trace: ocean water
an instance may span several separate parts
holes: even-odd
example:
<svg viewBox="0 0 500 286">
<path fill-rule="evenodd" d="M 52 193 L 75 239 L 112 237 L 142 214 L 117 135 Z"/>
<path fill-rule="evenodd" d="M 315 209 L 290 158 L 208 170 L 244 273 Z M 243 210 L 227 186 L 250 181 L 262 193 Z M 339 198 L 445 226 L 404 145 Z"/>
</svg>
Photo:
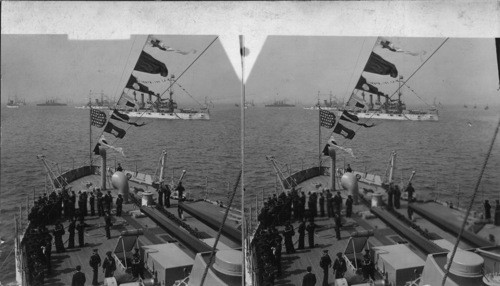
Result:
<svg viewBox="0 0 500 286">
<path fill-rule="evenodd" d="M 353 169 L 384 175 L 392 151 L 397 151 L 395 181 L 407 180 L 412 171 L 417 171 L 413 181 L 417 194 L 449 200 L 463 207 L 467 203 L 476 183 L 500 113 L 500 107 L 492 107 L 488 110 L 449 106 L 440 109 L 440 122 L 407 122 L 375 121 L 376 128 L 353 128 L 357 133 L 354 139 L 346 142 L 336 135 L 337 142 L 353 149 L 356 159 L 341 151 L 337 152 L 337 167 L 350 163 Z M 0 236 L 6 242 L 0 246 L 0 263 L 7 262 L 0 270 L 0 281 L 5 284 L 15 280 L 13 252 L 9 255 L 13 246 L 14 227 L 13 216 L 19 212 L 19 205 L 26 205 L 26 198 L 32 199 L 34 191 L 37 196 L 44 191 L 45 179 L 43 166 L 37 158 L 39 154 L 45 155 L 53 167 L 67 170 L 89 161 L 89 132 L 88 111 L 75 109 L 71 107 L 46 107 L 26 106 L 17 110 L 1 107 Z M 221 106 L 211 110 L 211 121 L 176 121 L 144 120 L 147 124 L 142 127 L 130 127 L 125 138 L 114 142 L 113 135 L 105 134 L 107 141 L 113 145 L 124 148 L 125 158 L 116 153 L 108 152 L 109 165 L 120 162 L 124 168 L 155 174 L 161 150 L 167 149 L 167 177 L 179 177 L 183 169 L 187 171 L 184 181 L 187 189 L 193 197 L 205 196 L 207 188 L 209 198 L 226 200 L 240 170 L 240 110 L 233 106 Z M 318 164 L 318 112 L 299 108 L 276 108 L 254 107 L 246 110 L 245 157 L 245 193 L 246 207 L 254 205 L 257 197 L 272 195 L 276 190 L 276 177 L 266 156 L 272 155 L 282 164 L 288 166 L 292 172 Z M 481 182 L 475 208 L 479 208 L 483 199 L 499 200 L 500 143 L 497 139 Z M 321 149 L 331 134 L 331 130 L 322 128 Z M 92 133 L 95 141 L 101 129 L 93 128 Z M 238 194 L 235 204 L 241 201 Z"/>
</svg>

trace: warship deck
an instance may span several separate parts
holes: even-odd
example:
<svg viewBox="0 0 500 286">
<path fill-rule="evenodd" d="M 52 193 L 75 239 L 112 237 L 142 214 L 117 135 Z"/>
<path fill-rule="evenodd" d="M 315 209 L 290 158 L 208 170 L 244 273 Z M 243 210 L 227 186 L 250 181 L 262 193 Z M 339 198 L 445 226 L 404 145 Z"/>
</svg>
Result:
<svg viewBox="0 0 500 286">
<path fill-rule="evenodd" d="M 284 246 L 282 252 L 282 275 L 275 280 L 276 285 L 301 285 L 303 277 L 306 273 L 306 267 L 311 266 L 318 280 L 317 285 L 321 285 L 323 278 L 323 271 L 318 265 L 324 249 L 328 250 L 333 262 L 337 253 L 346 250 L 351 233 L 367 230 L 372 230 L 374 235 L 368 238 L 366 248 L 371 249 L 372 247 L 404 244 L 424 262 L 429 252 L 413 242 L 412 233 L 416 233 L 408 225 L 404 226 L 403 233 L 395 231 L 394 227 L 373 214 L 368 206 L 360 200 L 359 204 L 353 206 L 352 218 L 345 218 L 345 200 L 347 196 L 347 191 L 337 189 L 335 192 L 340 191 L 343 198 L 341 240 L 337 240 L 335 234 L 335 224 L 333 218 L 326 217 L 317 217 L 314 222 L 319 226 L 315 233 L 315 247 L 311 249 L 308 245 L 307 234 L 305 240 L 305 249 L 299 250 L 291 254 L 286 254 Z M 427 234 L 430 239 L 420 239 L 424 246 L 429 245 L 428 249 L 440 252 L 451 250 L 456 240 L 456 235 L 452 232 L 448 232 L 431 220 L 414 212 L 412 222 L 417 225 Z M 308 196 L 309 192 L 319 192 L 329 187 L 330 181 L 329 176 L 321 175 L 306 180 L 298 185 L 297 189 Z M 442 213 L 443 218 L 459 225 L 463 219 L 463 214 L 459 212 L 449 212 L 446 207 L 436 208 L 430 203 L 421 204 L 433 212 Z M 374 187 L 360 185 L 360 197 L 364 197 L 365 202 L 370 202 L 370 193 L 365 191 Z M 406 201 L 401 201 L 400 209 L 394 209 L 395 212 L 407 218 L 408 205 Z M 377 207 L 375 212 L 382 214 L 387 218 L 397 221 L 396 216 L 381 207 Z M 458 247 L 464 250 L 477 247 L 467 241 L 461 240 Z M 333 272 L 330 268 L 328 285 L 335 285 Z M 350 282 L 363 283 L 363 277 L 350 277 Z M 298 244 L 298 233 L 293 238 L 295 249 Z M 292 223 L 296 233 L 300 222 Z M 486 229 L 490 232 L 499 230 L 491 227 Z M 277 229 L 281 232 L 285 228 L 281 226 Z M 484 236 L 481 232 L 477 234 Z"/>
<path fill-rule="evenodd" d="M 192 260 L 197 255 L 187 246 L 182 244 L 175 239 L 173 234 L 169 234 L 159 225 L 149 217 L 132 215 L 134 213 L 140 212 L 140 207 L 133 203 L 123 204 L 122 217 L 117 217 L 114 203 L 117 196 L 117 191 L 111 188 L 106 188 L 106 193 L 109 189 L 113 195 L 111 238 L 107 239 L 105 233 L 103 217 L 93 216 L 86 216 L 84 222 L 88 225 L 85 230 L 85 247 L 78 247 L 78 235 L 75 233 L 75 248 L 69 249 L 61 253 L 56 253 L 54 246 L 52 250 L 52 274 L 45 277 L 45 284 L 57 286 L 70 285 L 76 266 L 80 265 L 86 277 L 86 285 L 90 285 L 92 281 L 92 270 L 88 263 L 94 248 L 97 250 L 103 260 L 107 251 L 114 251 L 119 237 L 122 231 L 126 230 L 143 229 L 144 234 L 139 236 L 139 246 L 168 243 L 176 243 Z M 210 249 L 213 245 L 217 232 L 185 212 L 183 212 L 184 222 L 204 236 L 200 240 Z M 101 178 L 97 174 L 81 178 L 69 184 L 76 193 L 81 190 L 88 191 L 87 185 L 99 186 Z M 232 248 L 241 248 L 241 243 L 240 245 L 222 234 L 217 249 Z M 208 210 L 215 219 L 223 218 L 220 214 L 221 207 L 205 202 L 197 202 L 203 205 L 203 209 Z M 171 208 L 164 208 L 169 212 L 177 216 L 177 200 L 171 199 Z M 152 188 L 130 182 L 131 193 L 136 188 L 152 190 Z M 101 268 L 99 269 L 99 281 L 102 285 L 105 279 Z M 69 233 L 66 230 L 63 240 L 66 248 Z M 69 220 L 62 224 L 67 230 Z M 157 211 L 155 207 L 151 206 L 146 208 Z M 162 218 L 169 220 L 166 216 Z M 184 231 L 179 228 L 179 232 Z"/>
<path fill-rule="evenodd" d="M 330 258 L 334 261 L 338 252 L 344 252 L 348 244 L 351 233 L 367 230 L 373 230 L 375 234 L 368 239 L 367 248 L 377 246 L 397 244 L 403 240 L 399 235 L 385 225 L 383 221 L 369 214 L 369 208 L 361 203 L 353 206 L 352 218 L 345 217 L 345 205 L 342 211 L 342 218 L 341 239 L 337 240 L 335 233 L 335 224 L 333 218 L 328 218 L 325 210 L 325 217 L 317 217 L 314 222 L 318 227 L 315 233 L 315 248 L 309 248 L 307 233 L 305 240 L 305 249 L 299 250 L 291 254 L 286 254 L 284 246 L 282 252 L 282 266 L 283 272 L 281 276 L 276 278 L 275 285 L 301 285 L 303 277 L 307 272 L 306 269 L 310 265 L 318 281 L 316 285 L 320 285 L 323 278 L 323 272 L 319 265 L 320 259 L 325 249 L 329 251 Z M 322 188 L 328 186 L 329 176 L 318 176 L 302 182 L 298 185 L 297 189 L 306 194 L 316 192 L 321 192 Z M 334 285 L 334 276 L 331 268 L 329 269 L 329 285 Z M 298 242 L 298 233 L 293 238 L 295 248 L 297 248 Z M 347 196 L 346 191 L 340 190 L 335 190 L 341 192 L 344 202 Z M 292 223 L 296 233 L 299 223 L 299 221 Z M 281 226 L 277 229 L 281 231 L 285 228 Z M 363 277 L 358 277 L 361 282 Z"/>
</svg>

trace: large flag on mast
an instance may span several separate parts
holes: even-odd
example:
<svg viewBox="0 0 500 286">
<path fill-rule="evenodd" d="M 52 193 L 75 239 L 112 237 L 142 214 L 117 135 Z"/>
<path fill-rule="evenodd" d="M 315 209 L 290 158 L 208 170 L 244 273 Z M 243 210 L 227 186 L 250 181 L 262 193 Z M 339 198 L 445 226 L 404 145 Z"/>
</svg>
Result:
<svg viewBox="0 0 500 286">
<path fill-rule="evenodd" d="M 189 51 L 185 51 L 177 49 L 175 49 L 171 47 L 166 45 L 161 41 L 155 37 L 151 35 L 148 37 L 147 44 L 149 45 L 153 47 L 153 48 L 157 48 L 163 51 L 172 52 L 178 53 L 183 55 L 187 55 L 191 53 L 195 54 L 197 51 L 198 50 L 193 49 Z"/>
<path fill-rule="evenodd" d="M 120 139 L 124 137 L 126 133 L 126 131 L 116 126 L 110 122 L 108 122 L 105 127 L 103 131 L 111 134 Z"/>
<path fill-rule="evenodd" d="M 357 125 L 369 128 L 375 126 L 375 124 L 368 125 L 365 123 L 358 123 L 359 119 L 359 117 L 355 115 L 350 113 L 346 110 L 344 110 L 340 118 L 340 119 Z"/>
<path fill-rule="evenodd" d="M 155 93 L 151 92 L 147 86 L 143 84 L 138 82 L 137 78 L 133 75 L 131 75 L 126 85 L 126 88 L 133 89 L 142 92 L 150 94 L 154 94 Z"/>
<path fill-rule="evenodd" d="M 372 52 L 366 65 L 364 69 L 365 72 L 368 72 L 383 75 L 389 75 L 395 79 L 398 75 L 398 71 L 395 65 L 385 60 L 380 56 L 376 53 Z"/>
<path fill-rule="evenodd" d="M 359 108 L 363 108 L 366 106 L 366 102 L 361 98 L 354 94 L 353 93 L 347 103 L 347 106 L 353 106 Z"/>
<path fill-rule="evenodd" d="M 335 119 L 335 114 L 329 111 L 320 109 L 320 126 L 327 128 L 333 128 L 335 124 L 336 120 Z"/>
<path fill-rule="evenodd" d="M 129 124 L 129 125 L 133 125 L 137 127 L 144 126 L 145 124 L 146 123 L 139 124 L 135 122 L 130 122 L 130 117 L 127 115 L 119 112 L 118 110 L 114 109 L 112 114 L 111 115 L 110 119 L 112 119 Z"/>
<path fill-rule="evenodd" d="M 378 44 L 384 49 L 394 52 L 407 54 L 412 56 L 425 55 L 426 53 L 426 51 L 418 52 L 412 52 L 404 49 L 398 46 L 391 41 L 385 38 L 381 37 L 379 37 L 377 41 L 377 45 Z"/>
<path fill-rule="evenodd" d="M 102 146 L 113 150 L 119 153 L 123 156 L 125 157 L 125 155 L 122 147 L 116 147 L 108 144 L 103 134 L 100 138 L 93 151 L 95 155 L 100 155 L 99 147 Z"/>
<path fill-rule="evenodd" d="M 162 62 L 154 58 L 154 57 L 147 53 L 143 50 L 134 69 L 134 70 L 152 74 L 159 74 L 165 78 L 168 74 L 168 70 L 165 64 Z"/>
<path fill-rule="evenodd" d="M 500 38 L 496 38 L 495 40 L 496 46 L 497 62 L 497 66 L 499 79 L 499 90 L 500 88 Z"/>
<path fill-rule="evenodd" d="M 331 145 L 332 146 L 341 150 L 347 153 L 353 157 L 356 158 L 353 152 L 352 148 L 349 148 L 338 145 L 335 140 L 333 136 L 334 135 L 332 135 L 325 146 L 323 150 L 323 154 L 326 156 L 329 156 L 329 152 L 328 149 Z"/>
<path fill-rule="evenodd" d="M 102 111 L 96 109 L 92 109 L 92 107 L 90 113 L 91 121 L 91 125 L 101 128 L 105 125 L 107 117 L 106 113 Z"/>
<path fill-rule="evenodd" d="M 366 91 L 375 94 L 384 96 L 382 95 L 385 95 L 381 92 L 379 92 L 378 88 L 367 82 L 367 80 L 362 76 L 360 76 L 360 78 L 357 84 L 356 85 L 355 89 Z"/>
<path fill-rule="evenodd" d="M 346 127 L 340 123 L 337 123 L 337 124 L 334 129 L 333 132 L 341 135 L 347 139 L 351 139 L 354 138 L 356 132 Z"/>
</svg>

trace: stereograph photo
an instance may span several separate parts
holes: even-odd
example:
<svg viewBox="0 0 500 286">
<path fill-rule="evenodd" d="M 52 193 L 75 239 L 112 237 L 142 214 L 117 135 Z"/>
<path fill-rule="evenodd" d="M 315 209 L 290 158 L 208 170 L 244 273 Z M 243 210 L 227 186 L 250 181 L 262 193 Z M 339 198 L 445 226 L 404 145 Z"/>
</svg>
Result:
<svg viewBox="0 0 500 286">
<path fill-rule="evenodd" d="M 0 285 L 159 285 L 329 285 L 458 286 L 497 285 L 500 281 L 500 199 L 499 195 L 500 53 L 498 3 L 471 1 L 376 1 L 284 2 L 2 2 L 1 67 Z"/>
</svg>

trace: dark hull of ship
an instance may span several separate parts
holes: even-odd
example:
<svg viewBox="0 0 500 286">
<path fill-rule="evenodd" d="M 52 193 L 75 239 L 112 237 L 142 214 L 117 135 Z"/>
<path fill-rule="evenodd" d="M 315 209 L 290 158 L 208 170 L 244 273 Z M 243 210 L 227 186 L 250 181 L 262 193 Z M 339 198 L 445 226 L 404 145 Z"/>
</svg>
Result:
<svg viewBox="0 0 500 286">
<path fill-rule="evenodd" d="M 274 104 L 270 105 L 265 105 L 265 107 L 295 107 L 295 105 L 287 104 Z"/>
<path fill-rule="evenodd" d="M 37 106 L 67 106 L 67 104 L 59 103 L 52 103 L 46 104 L 48 103 L 43 103 L 41 104 L 37 104 Z"/>
</svg>

